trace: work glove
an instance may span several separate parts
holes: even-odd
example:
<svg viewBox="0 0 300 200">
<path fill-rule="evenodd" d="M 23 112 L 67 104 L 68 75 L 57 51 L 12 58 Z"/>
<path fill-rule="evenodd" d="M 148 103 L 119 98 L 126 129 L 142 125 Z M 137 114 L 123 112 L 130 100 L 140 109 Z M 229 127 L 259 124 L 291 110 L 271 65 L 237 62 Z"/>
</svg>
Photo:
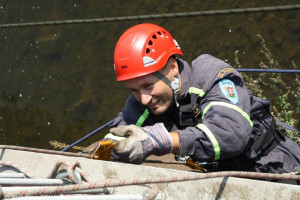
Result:
<svg viewBox="0 0 300 200">
<path fill-rule="evenodd" d="M 141 128 L 135 125 L 128 125 L 110 129 L 110 133 L 114 134 L 115 136 L 126 137 L 127 139 L 119 141 L 114 147 L 111 153 L 111 158 L 115 161 L 119 161 L 129 163 L 139 164 L 143 162 L 148 156 L 153 155 L 162 155 L 167 154 L 172 152 L 172 141 L 168 131 L 166 129 L 162 123 L 157 123 L 156 125 L 143 127 Z"/>
</svg>

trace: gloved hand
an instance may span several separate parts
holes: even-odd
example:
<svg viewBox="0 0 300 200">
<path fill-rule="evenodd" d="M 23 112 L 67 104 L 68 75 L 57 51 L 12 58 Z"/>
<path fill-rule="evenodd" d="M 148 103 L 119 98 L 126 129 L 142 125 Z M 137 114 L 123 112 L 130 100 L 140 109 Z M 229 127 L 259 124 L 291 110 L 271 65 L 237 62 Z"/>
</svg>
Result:
<svg viewBox="0 0 300 200">
<path fill-rule="evenodd" d="M 111 133 L 107 133 L 109 134 L 106 134 L 102 140 L 109 140 L 113 142 L 119 142 L 127 138 L 125 137 L 117 136 Z"/>
<path fill-rule="evenodd" d="M 162 123 L 158 123 L 152 126 L 148 126 L 141 128 L 135 125 L 120 126 L 120 127 L 110 129 L 110 132 L 117 136 L 126 137 L 128 139 L 122 140 L 115 145 L 111 153 L 111 158 L 115 161 L 119 161 L 138 164 L 142 163 L 148 156 L 153 154 L 156 155 L 162 155 L 167 154 L 172 152 L 172 141 L 168 131 L 166 129 Z"/>
</svg>

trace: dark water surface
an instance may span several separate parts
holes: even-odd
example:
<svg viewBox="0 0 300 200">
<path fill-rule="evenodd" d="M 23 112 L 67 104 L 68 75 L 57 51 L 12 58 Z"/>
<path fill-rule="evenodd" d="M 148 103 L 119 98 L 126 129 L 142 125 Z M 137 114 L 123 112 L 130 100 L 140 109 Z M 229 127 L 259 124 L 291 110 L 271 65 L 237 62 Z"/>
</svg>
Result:
<svg viewBox="0 0 300 200">
<path fill-rule="evenodd" d="M 155 23 L 164 27 L 171 32 L 180 45 L 185 55 L 184 59 L 190 62 L 198 55 L 204 53 L 208 53 L 234 64 L 234 52 L 239 49 L 241 65 L 246 68 L 259 68 L 259 62 L 265 59 L 260 52 L 260 40 L 256 34 L 262 35 L 271 51 L 283 68 L 291 68 L 291 60 L 300 66 L 300 44 L 299 40 L 300 24 L 300 10 L 262 13 L 255 13 L 213 16 L 207 16 L 146 20 L 82 24 L 61 25 L 15 28 L 0 28 L 0 43 L 1 47 L 0 62 L 0 144 L 6 144 L 45 148 L 50 148 L 49 141 L 54 140 L 70 144 L 98 127 L 114 118 L 121 109 L 128 94 L 122 83 L 116 82 L 113 66 L 113 53 L 115 45 L 120 35 L 128 28 L 138 23 L 147 22 Z M 0 24 L 27 22 L 110 17 L 153 14 L 212 10 L 236 8 L 271 6 L 296 4 L 300 1 L 275 0 L 259 1 L 200 1 L 178 0 L 155 1 L 149 0 L 140 1 L 128 0 L 100 1 L 92 0 L 86 1 L 0 0 Z M 108 131 L 106 130 L 81 144 L 86 145 L 102 137 Z M 289 75 L 284 75 L 286 80 L 292 80 L 296 77 Z"/>
</svg>

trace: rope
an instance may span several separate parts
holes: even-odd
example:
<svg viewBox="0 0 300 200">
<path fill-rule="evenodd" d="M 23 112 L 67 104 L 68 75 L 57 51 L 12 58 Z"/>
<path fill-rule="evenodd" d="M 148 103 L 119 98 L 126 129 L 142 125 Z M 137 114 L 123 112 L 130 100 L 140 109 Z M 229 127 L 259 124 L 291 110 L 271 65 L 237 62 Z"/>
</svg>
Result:
<svg viewBox="0 0 300 200">
<path fill-rule="evenodd" d="M 61 155 L 73 157 L 79 157 L 90 158 L 90 156 L 86 154 L 78 153 L 64 152 L 52 150 L 42 149 L 26 147 L 17 146 L 7 145 L 0 145 L 0 149 L 8 149 L 17 150 L 33 152 L 40 153 L 53 154 L 57 155 Z"/>
<path fill-rule="evenodd" d="M 32 174 L 31 173 L 31 172 L 23 168 L 23 167 L 16 163 L 14 163 L 10 161 L 0 161 L 0 165 L 14 167 L 12 168 L 16 169 L 22 173 L 27 177 L 34 178 L 38 178 L 38 177 Z"/>
<path fill-rule="evenodd" d="M 234 14 L 253 13 L 262 12 L 270 12 L 279 11 L 296 10 L 300 9 L 300 4 L 293 5 L 286 5 L 278 6 L 260 7 L 248 8 L 226 9 L 222 10 L 200 11 L 191 12 L 171 13 L 163 14 L 141 15 L 135 16 L 113 17 L 102 18 L 86 19 L 64 20 L 51 21 L 39 22 L 16 23 L 6 24 L 0 24 L 0 28 L 12 28 L 23 27 L 40 26 L 51 25 L 74 24 L 83 24 L 92 23 L 115 22 L 125 21 L 140 20 L 157 19 L 170 18 L 189 17 L 202 16 L 219 15 Z"/>
<path fill-rule="evenodd" d="M 78 160 L 73 163 L 65 160 L 64 161 L 60 161 L 56 162 L 54 167 L 46 178 L 46 179 L 50 179 L 54 177 L 61 166 L 63 164 L 67 166 L 67 170 L 68 178 L 74 183 L 78 185 L 72 185 L 72 190 L 66 189 L 64 189 L 64 186 L 56 186 L 51 188 L 48 187 L 42 187 L 42 186 L 37 189 L 22 189 L 15 191 L 7 192 L 3 193 L 1 190 L 1 185 L 0 188 L 0 197 L 5 198 L 17 197 L 26 196 L 35 196 L 46 195 L 49 193 L 48 192 L 56 194 L 61 194 L 65 192 L 71 192 L 83 190 L 77 187 L 77 186 L 83 184 L 79 184 L 74 175 L 73 170 L 75 170 L 79 172 L 82 178 L 83 178 L 88 182 L 90 186 L 94 185 L 94 183 L 90 182 L 87 177 L 88 177 L 88 174 L 81 169 Z M 21 172 L 25 175 L 30 178 L 38 179 L 38 177 L 34 175 L 30 174 L 28 170 L 26 170 L 18 164 L 8 161 L 0 161 L 0 165 L 13 167 Z M 151 186 L 151 185 L 140 184 L 141 186 L 145 186 L 151 189 L 152 191 L 153 192 L 147 195 L 143 195 L 146 197 L 142 199 L 148 200 L 153 199 L 157 196 L 158 192 L 158 190 L 156 186 L 155 185 Z M 90 187 L 86 189 L 90 190 L 95 188 Z M 32 190 L 36 192 L 30 193 L 27 192 Z M 49 188 L 49 191 L 47 191 L 48 189 Z M 88 183 L 83 183 L 86 184 Z"/>
<path fill-rule="evenodd" d="M 89 182 L 87 178 L 88 175 L 81 170 L 80 175 L 88 181 L 87 183 L 70 185 L 56 186 L 42 187 L 38 189 L 21 189 L 17 191 L 6 192 L 3 194 L 5 199 L 6 198 L 28 196 L 53 195 L 57 195 L 66 192 L 101 188 L 112 187 L 135 185 L 139 185 L 163 183 L 195 180 L 211 178 L 222 177 L 230 177 L 251 178 L 255 179 L 276 180 L 300 180 L 300 176 L 292 173 L 284 174 L 261 173 L 259 172 L 248 172 L 234 171 L 206 173 L 198 173 L 187 175 L 164 177 L 165 176 L 155 177 L 127 179 L 108 179 L 95 182 Z M 66 161 L 58 161 L 55 165 L 48 178 L 51 178 L 60 165 L 63 164 L 67 165 L 69 178 L 71 178 L 74 183 L 78 183 L 72 173 L 74 169 L 79 170 L 80 166 L 78 160 L 74 163 Z M 14 167 L 19 170 L 26 174 L 27 176 L 36 177 L 29 174 L 29 172 L 20 167 L 20 165 L 7 161 L 1 161 L 0 165 L 8 165 Z M 154 188 L 151 194 L 150 194 L 144 199 L 153 199 L 158 193 L 157 189 Z M 33 149 L 38 152 L 35 148 L 17 148 L 11 145 L 10 149 Z M 10 146 L 1 145 L 0 148 L 6 147 L 6 148 Z M 46 152 L 43 149 L 42 152 Z"/>
<path fill-rule="evenodd" d="M 63 164 L 66 165 L 66 168 L 69 179 L 74 183 L 78 183 L 74 175 L 74 170 L 78 171 L 79 174 L 87 181 L 89 181 L 89 175 L 85 172 L 82 170 L 81 170 L 79 162 L 77 161 L 73 163 L 66 160 L 62 160 L 64 161 L 58 161 L 56 162 L 54 167 L 46 178 L 47 179 L 53 178 L 56 174 L 58 170 Z M 4 166 L 8 166 L 12 167 L 16 169 L 22 173 L 27 177 L 29 178 L 38 179 L 39 177 L 30 173 L 29 171 L 23 168 L 23 167 L 16 163 L 8 161 L 0 161 L 0 165 Z"/>
<path fill-rule="evenodd" d="M 4 195 L 2 190 L 2 186 L 0 184 L 0 198 L 1 200 L 4 199 Z"/>
<path fill-rule="evenodd" d="M 4 198 L 18 197 L 27 196 L 52 195 L 56 195 L 62 192 L 75 191 L 89 189 L 102 188 L 135 185 L 153 184 L 184 181 L 187 181 L 204 179 L 220 177 L 238 177 L 242 178 L 265 179 L 269 179 L 296 180 L 300 180 L 300 176 L 292 174 L 276 174 L 253 172 L 229 171 L 223 171 L 225 172 L 201 173 L 196 173 L 192 175 L 186 175 L 167 177 L 162 176 L 158 177 L 139 178 L 129 179 L 111 179 L 103 180 L 95 182 L 91 182 L 82 184 L 69 185 L 59 186 L 53 186 L 36 189 L 21 190 L 17 192 L 7 192 L 4 194 Z"/>
</svg>

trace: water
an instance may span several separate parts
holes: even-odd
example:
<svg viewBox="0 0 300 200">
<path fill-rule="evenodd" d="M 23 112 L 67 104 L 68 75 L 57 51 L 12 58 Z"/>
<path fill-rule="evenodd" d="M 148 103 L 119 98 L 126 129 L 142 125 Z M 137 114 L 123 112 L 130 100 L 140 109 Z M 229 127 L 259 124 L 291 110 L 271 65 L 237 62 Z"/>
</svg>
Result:
<svg viewBox="0 0 300 200">
<path fill-rule="evenodd" d="M 102 23 L 47 26 L 0 29 L 0 42 L 1 46 L 0 67 L 0 144 L 6 144 L 45 148 L 50 148 L 49 141 L 54 140 L 70 144 L 98 127 L 114 118 L 122 108 L 128 94 L 122 83 L 117 83 L 113 68 L 113 53 L 115 45 L 120 35 L 128 28 L 138 23 L 147 22 L 158 24 L 169 30 L 181 46 L 186 60 L 190 62 L 198 55 L 204 53 L 209 53 L 230 63 L 234 64 L 234 51 L 239 50 L 240 63 L 246 68 L 257 68 L 260 61 L 266 61 L 260 52 L 260 40 L 256 34 L 262 35 L 271 51 L 283 68 L 291 68 L 291 60 L 300 65 L 299 21 L 300 11 L 276 12 L 177 18 L 150 20 L 143 20 Z M 0 23 L 12 23 L 59 20 L 80 19 L 167 13 L 224 9 L 298 4 L 300 1 L 251 1 L 247 2 L 239 1 L 185 1 L 181 0 L 171 1 L 100 1 L 54 1 L 32 0 L 20 1 L 12 0 L 8 1 L 1 0 L 0 5 Z M 107 129 L 81 144 L 86 145 L 102 137 L 108 131 Z M 284 75 L 285 80 L 294 80 L 294 75 Z"/>
</svg>

